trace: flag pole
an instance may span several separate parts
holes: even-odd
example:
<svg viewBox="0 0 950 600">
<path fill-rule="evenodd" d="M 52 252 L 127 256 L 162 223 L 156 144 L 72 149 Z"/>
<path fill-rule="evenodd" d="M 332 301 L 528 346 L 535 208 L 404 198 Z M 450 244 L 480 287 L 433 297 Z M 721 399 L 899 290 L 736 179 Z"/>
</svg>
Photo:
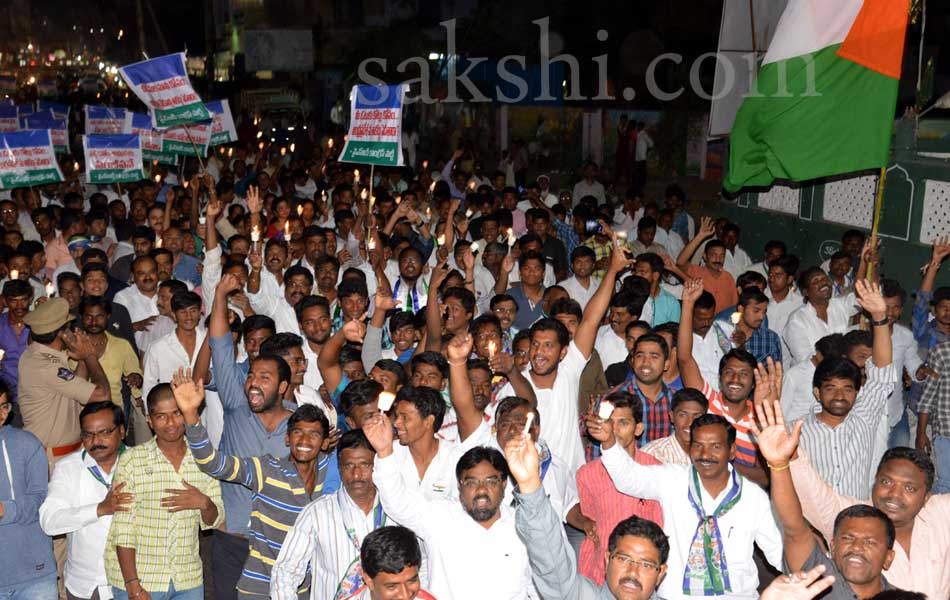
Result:
<svg viewBox="0 0 950 600">
<path fill-rule="evenodd" d="M 191 135 L 187 125 L 182 125 L 197 157 L 201 171 L 205 171 L 205 166 L 202 160 L 202 158 L 194 141 Z"/>
<path fill-rule="evenodd" d="M 886 165 L 881 168 L 880 172 L 875 205 L 873 216 L 873 221 L 870 241 L 872 249 L 876 249 L 878 238 L 878 232 L 883 202 L 883 197 L 886 179 L 887 167 Z M 874 263 L 868 263 L 867 270 L 867 278 L 870 279 L 874 276 Z"/>
</svg>

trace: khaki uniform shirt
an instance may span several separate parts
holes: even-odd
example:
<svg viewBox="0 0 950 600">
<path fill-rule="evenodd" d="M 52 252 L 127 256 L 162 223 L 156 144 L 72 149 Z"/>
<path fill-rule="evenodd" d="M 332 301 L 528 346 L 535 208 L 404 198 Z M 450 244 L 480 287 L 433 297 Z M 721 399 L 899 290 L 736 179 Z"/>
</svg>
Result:
<svg viewBox="0 0 950 600">
<path fill-rule="evenodd" d="M 33 433 L 48 449 L 80 442 L 79 413 L 94 392 L 95 384 L 79 377 L 69 365 L 67 354 L 33 341 L 21 356 L 18 367 L 18 402 L 26 431 Z"/>
</svg>

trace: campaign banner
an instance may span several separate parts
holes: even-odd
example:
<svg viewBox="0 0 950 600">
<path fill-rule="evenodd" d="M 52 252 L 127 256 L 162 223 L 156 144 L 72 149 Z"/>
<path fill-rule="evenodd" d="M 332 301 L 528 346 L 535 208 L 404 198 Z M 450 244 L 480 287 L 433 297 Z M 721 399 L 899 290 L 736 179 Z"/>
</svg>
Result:
<svg viewBox="0 0 950 600">
<path fill-rule="evenodd" d="M 4 133 L 0 133 L 0 190 L 62 182 L 64 178 L 56 159 L 50 132 L 46 130 L 36 130 Z"/>
<path fill-rule="evenodd" d="M 66 104 L 39 99 L 41 100 L 37 100 L 37 112 L 42 112 L 49 111 L 55 118 L 68 120 L 70 110 L 70 106 Z"/>
<path fill-rule="evenodd" d="M 12 132 L 19 131 L 19 121 L 16 106 L 4 106 L 0 105 L 0 132 Z"/>
<path fill-rule="evenodd" d="M 85 121 L 85 135 L 101 135 L 125 133 L 130 133 L 126 129 L 126 116 L 127 112 L 125 108 L 88 105 L 84 105 Z"/>
<path fill-rule="evenodd" d="M 126 83 L 150 110 L 153 128 L 162 129 L 211 119 L 211 114 L 191 85 L 185 65 L 185 53 L 182 52 L 147 60 L 122 67 L 118 71 Z"/>
<path fill-rule="evenodd" d="M 15 102 L 10 98 L 0 98 L 0 107 L 14 107 L 15 109 Z"/>
<path fill-rule="evenodd" d="M 345 145 L 339 160 L 345 162 L 371 164 L 385 166 L 400 166 L 404 165 L 401 145 L 402 109 L 408 86 L 404 84 L 385 86 L 355 85 L 351 92 L 351 114 L 350 127 Z"/>
<path fill-rule="evenodd" d="M 36 111 L 34 105 L 30 104 L 23 105 L 16 105 L 18 117 L 24 117 L 35 113 Z"/>
<path fill-rule="evenodd" d="M 68 134 L 67 123 L 65 119 L 58 119 L 48 112 L 37 113 L 24 117 L 21 122 L 22 129 L 27 130 L 49 130 L 53 145 L 57 153 L 68 153 Z"/>
<path fill-rule="evenodd" d="M 140 136 L 136 134 L 115 134 L 111 135 L 83 135 L 83 142 L 86 170 L 86 179 L 88 183 L 98 184 L 135 182 L 148 177 L 148 173 L 144 170 L 142 149 Z"/>
<path fill-rule="evenodd" d="M 178 159 L 176 154 L 163 152 L 163 133 L 152 128 L 152 119 L 148 114 L 126 111 L 124 132 L 140 136 L 143 162 L 155 162 L 173 165 L 177 164 Z"/>
<path fill-rule="evenodd" d="M 229 101 L 225 99 L 217 101 L 205 103 L 206 108 L 212 113 L 212 125 L 210 142 L 210 146 L 217 146 L 238 141 L 236 129 L 231 111 L 229 105 Z"/>
<path fill-rule="evenodd" d="M 211 122 L 206 123 L 194 124 L 166 129 L 162 133 L 163 142 L 162 151 L 167 154 L 175 154 L 185 156 L 197 156 L 203 159 L 207 154 L 211 136 Z"/>
<path fill-rule="evenodd" d="M 17 89 L 17 80 L 15 76 L 0 76 L 0 93 L 7 94 L 14 94 Z"/>
</svg>

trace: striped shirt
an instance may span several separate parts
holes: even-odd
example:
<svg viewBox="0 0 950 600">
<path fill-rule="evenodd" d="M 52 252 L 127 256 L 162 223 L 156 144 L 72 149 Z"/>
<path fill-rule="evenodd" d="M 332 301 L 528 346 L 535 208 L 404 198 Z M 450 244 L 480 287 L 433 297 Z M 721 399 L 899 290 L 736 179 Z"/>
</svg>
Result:
<svg viewBox="0 0 950 600">
<path fill-rule="evenodd" d="M 347 574 L 351 564 L 359 559 L 359 549 L 357 545 L 372 531 L 381 526 L 394 524 L 380 509 L 378 495 L 373 508 L 368 514 L 363 512 L 342 487 L 334 494 L 322 497 L 306 506 L 302 511 L 288 534 L 273 566 L 270 593 L 273 600 L 294 600 L 298 597 L 297 592 L 307 573 L 312 570 L 313 580 L 309 596 L 310 600 L 332 600 L 340 583 Z"/>
<path fill-rule="evenodd" d="M 607 542 L 613 529 L 623 520 L 633 515 L 652 521 L 663 527 L 663 511 L 658 501 L 646 500 L 620 493 L 599 458 L 595 461 L 586 464 L 579 469 L 576 476 L 582 514 L 595 521 L 601 546 L 597 548 L 589 537 L 585 537 L 581 544 L 578 560 L 578 574 L 588 578 L 599 586 L 605 582 L 605 569 L 604 554 Z M 635 462 L 642 465 L 659 465 L 659 461 L 644 452 L 637 451 L 633 457 Z"/>
<path fill-rule="evenodd" d="M 664 464 L 677 464 L 687 466 L 691 465 L 691 460 L 689 454 L 685 451 L 677 440 L 674 433 L 670 435 L 651 442 L 642 447 L 642 453 L 650 454 Z"/>
<path fill-rule="evenodd" d="M 124 589 L 124 578 L 118 563 L 116 546 L 134 549 L 138 577 L 145 590 L 152 594 L 168 592 L 170 581 L 177 590 L 188 590 L 203 585 L 202 562 L 199 553 L 198 528 L 209 529 L 217 527 L 225 517 L 219 482 L 201 472 L 192 456 L 186 452 L 177 472 L 158 447 L 154 437 L 147 442 L 123 452 L 119 458 L 113 481 L 114 486 L 126 483 L 122 491 L 133 495 L 133 502 L 128 511 L 115 512 L 105 546 L 104 560 L 107 579 L 112 586 Z M 178 512 L 170 512 L 160 504 L 160 500 L 171 495 L 165 489 L 183 489 L 182 480 L 195 487 L 212 500 L 218 511 L 217 519 L 211 525 L 203 523 L 200 510 L 185 510 Z"/>
<path fill-rule="evenodd" d="M 271 570 L 285 538 L 303 507 L 321 495 L 328 457 L 323 454 L 318 462 L 318 479 L 312 495 L 308 494 L 303 481 L 289 457 L 278 459 L 270 455 L 242 458 L 218 453 L 211 444 L 204 426 L 197 424 L 186 427 L 188 443 L 196 463 L 201 470 L 216 479 L 241 484 L 254 492 L 249 529 L 250 550 L 236 588 L 243 594 L 268 598 Z"/>
<path fill-rule="evenodd" d="M 850 411 L 842 423 L 832 428 L 820 420 L 817 413 L 805 414 L 800 444 L 807 452 L 816 471 L 838 494 L 854 497 L 864 501 L 870 497 L 871 468 L 878 465 L 872 463 L 875 434 L 881 420 L 885 418 L 884 408 L 887 399 L 894 387 L 895 379 L 894 366 L 890 364 L 882 368 L 875 367 L 870 359 L 866 365 L 867 381 L 861 388 Z"/>
<path fill-rule="evenodd" d="M 704 382 L 703 393 L 709 401 L 709 413 L 724 417 L 736 430 L 736 454 L 735 461 L 739 464 L 750 468 L 757 466 L 758 451 L 754 436 L 751 431 L 751 427 L 754 423 L 752 402 L 747 399 L 748 411 L 738 422 L 733 418 L 726 408 L 724 399 L 721 392 L 712 388 L 708 382 Z"/>
<path fill-rule="evenodd" d="M 937 379 L 930 379 L 927 383 L 919 405 L 919 412 L 930 414 L 929 420 L 933 433 L 950 439 L 950 343 L 944 342 L 934 347 L 930 353 L 930 363 L 932 367 L 941 376 Z"/>
</svg>

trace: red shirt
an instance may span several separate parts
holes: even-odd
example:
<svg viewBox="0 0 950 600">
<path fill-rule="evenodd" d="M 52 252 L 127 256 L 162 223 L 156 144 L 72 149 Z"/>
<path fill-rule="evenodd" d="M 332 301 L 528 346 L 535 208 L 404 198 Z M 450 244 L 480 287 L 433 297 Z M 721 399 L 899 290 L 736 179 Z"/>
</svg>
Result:
<svg viewBox="0 0 950 600">
<path fill-rule="evenodd" d="M 635 515 L 663 526 L 663 513 L 660 503 L 654 500 L 645 500 L 619 493 L 601 461 L 601 458 L 581 466 L 577 473 L 576 479 L 582 514 L 595 521 L 601 546 L 597 548 L 590 539 L 585 537 L 581 545 L 578 563 L 578 573 L 587 577 L 600 587 L 605 581 L 605 566 L 604 555 L 611 532 L 621 521 Z M 663 464 L 648 453 L 637 451 L 633 459 L 640 465 L 658 465 Z"/>
<path fill-rule="evenodd" d="M 737 304 L 738 300 L 735 281 L 732 275 L 724 270 L 717 274 L 706 266 L 689 265 L 687 272 L 688 277 L 702 279 L 703 283 L 704 289 L 712 294 L 716 301 L 716 306 L 715 311 L 717 313 Z"/>
</svg>

